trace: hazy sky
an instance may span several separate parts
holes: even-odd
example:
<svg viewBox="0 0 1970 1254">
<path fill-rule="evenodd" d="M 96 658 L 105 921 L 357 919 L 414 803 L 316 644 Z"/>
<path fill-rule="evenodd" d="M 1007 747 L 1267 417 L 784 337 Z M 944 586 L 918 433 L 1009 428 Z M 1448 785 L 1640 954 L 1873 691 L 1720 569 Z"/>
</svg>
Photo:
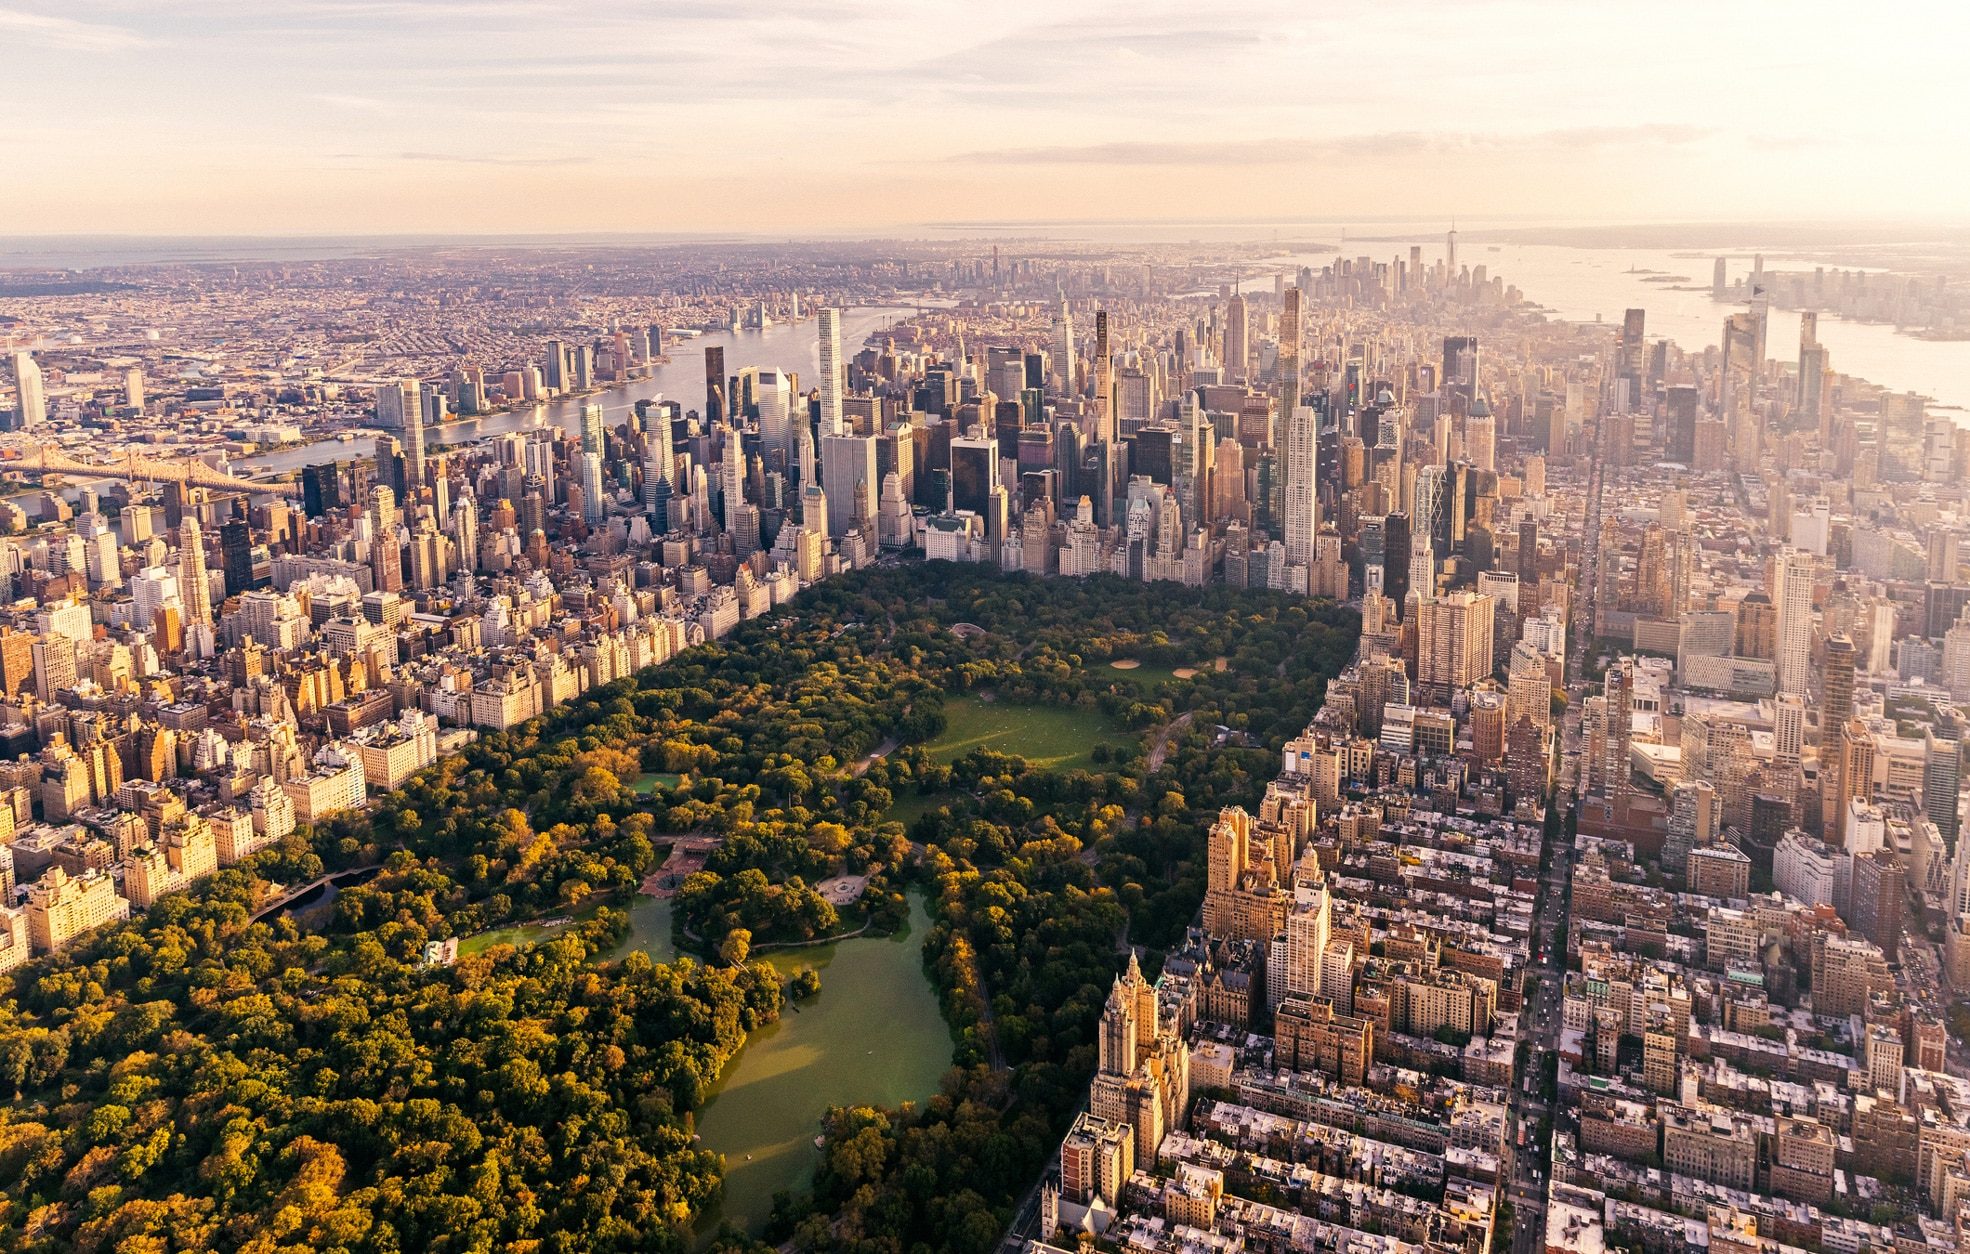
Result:
<svg viewBox="0 0 1970 1254">
<path fill-rule="evenodd" d="M 1970 7 L 1959 3 L 1480 0 L 1085 2 L 1081 0 L 757 0 L 0 0 L 0 233 L 851 230 L 940 220 L 1498 214 L 1609 219 L 1946 215 L 1970 213 L 1970 108 L 1956 79 L 1970 38 Z"/>
</svg>

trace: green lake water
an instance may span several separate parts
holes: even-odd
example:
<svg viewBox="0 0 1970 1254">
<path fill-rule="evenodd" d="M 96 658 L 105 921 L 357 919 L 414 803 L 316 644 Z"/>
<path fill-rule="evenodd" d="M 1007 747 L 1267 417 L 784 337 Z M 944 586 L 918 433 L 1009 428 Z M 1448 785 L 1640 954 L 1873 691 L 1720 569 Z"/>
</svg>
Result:
<svg viewBox="0 0 1970 1254">
<path fill-rule="evenodd" d="M 630 933 L 609 956 L 609 961 L 616 961 L 635 951 L 646 953 L 657 964 L 673 962 L 680 954 L 672 936 L 673 901 L 668 898 L 661 899 L 638 893 L 629 906 Z"/>
<path fill-rule="evenodd" d="M 719 1208 L 702 1217 L 697 1230 L 709 1234 L 724 1219 L 756 1233 L 770 1214 L 774 1192 L 807 1188 L 821 1156 L 813 1143 L 829 1106 L 859 1104 L 892 1107 L 931 1096 L 952 1060 L 953 1044 L 921 962 L 930 919 L 918 894 L 911 894 L 908 930 L 894 937 L 858 938 L 813 948 L 777 951 L 764 956 L 786 974 L 805 964 L 820 970 L 822 991 L 808 1002 L 788 1005 L 779 1022 L 754 1032 L 720 1080 L 697 1122 L 703 1145 L 725 1156 L 724 1200 Z M 668 944 L 668 911 L 663 934 Z"/>
</svg>

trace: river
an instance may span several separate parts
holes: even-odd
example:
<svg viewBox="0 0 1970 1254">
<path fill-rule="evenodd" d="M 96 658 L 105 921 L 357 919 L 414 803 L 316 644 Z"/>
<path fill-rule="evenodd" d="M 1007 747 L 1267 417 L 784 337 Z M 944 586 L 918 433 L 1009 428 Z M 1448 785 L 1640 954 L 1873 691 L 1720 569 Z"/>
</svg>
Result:
<svg viewBox="0 0 1970 1254">
<path fill-rule="evenodd" d="M 1459 266 L 1483 266 L 1554 316 L 1569 321 L 1605 321 L 1617 329 L 1627 308 L 1645 309 L 1647 336 L 1669 338 L 1690 353 L 1719 344 L 1726 316 L 1747 307 L 1710 299 L 1713 258 L 1724 255 L 1729 280 L 1735 282 L 1752 272 L 1753 253 L 1740 244 L 1711 251 L 1576 246 L 1475 240 L 1468 235 L 1459 243 Z M 1833 369 L 1895 391 L 1912 391 L 1931 397 L 1960 424 L 1970 425 L 1970 341 L 1931 341 L 1899 333 L 1892 325 L 1843 320 L 1822 312 L 1817 340 L 1829 350 Z M 1384 261 L 1407 253 L 1410 242 L 1421 244 L 1426 265 L 1440 261 L 1445 243 L 1441 225 L 1408 233 L 1377 223 L 1353 232 L 1357 238 L 1342 243 L 1340 255 Z M 1768 354 L 1778 361 L 1797 362 L 1799 342 L 1799 311 L 1773 308 L 1768 316 Z M 1254 289 L 1270 292 L 1272 272 L 1290 266 L 1326 266 L 1335 259 L 1332 253 L 1294 254 L 1254 270 Z M 1789 257 L 1783 248 L 1764 249 L 1766 271 L 1812 270 L 1813 263 Z M 1681 275 L 1678 284 L 1647 280 Z"/>
<path fill-rule="evenodd" d="M 765 329 L 707 333 L 695 338 L 678 338 L 667 347 L 670 360 L 654 367 L 649 377 L 581 396 L 561 397 L 537 405 L 475 418 L 453 420 L 426 431 L 430 448 L 474 442 L 508 432 L 557 426 L 578 433 L 586 405 L 601 403 L 607 425 L 619 425 L 639 400 L 664 398 L 678 401 L 688 410 L 703 410 L 705 398 L 704 351 L 712 347 L 724 347 L 727 376 L 747 366 L 768 366 L 798 374 L 803 381 L 819 380 L 819 345 L 816 319 L 779 323 Z M 326 439 L 231 461 L 233 473 L 250 476 L 297 471 L 305 466 L 373 456 L 373 441 L 360 434 L 353 440 Z M 916 313 L 916 306 L 859 307 L 844 312 L 841 334 L 844 351 L 851 356 L 860 350 L 869 335 Z"/>
<path fill-rule="evenodd" d="M 756 1234 L 770 1215 L 775 1192 L 804 1190 L 810 1183 L 821 1156 L 813 1143 L 827 1108 L 838 1105 L 894 1106 L 931 1097 L 953 1058 L 953 1042 L 921 962 L 930 921 L 920 894 L 911 893 L 907 930 L 891 937 L 854 939 L 811 948 L 775 951 L 765 957 L 784 974 L 809 965 L 821 972 L 822 989 L 812 1000 L 786 1006 L 780 1021 L 752 1033 L 697 1117 L 703 1146 L 725 1155 L 724 1201 L 700 1219 L 698 1231 L 709 1234 L 725 1219 Z"/>
<path fill-rule="evenodd" d="M 1460 248 L 1460 263 L 1482 264 L 1520 288 L 1527 298 L 1570 320 L 1602 319 L 1618 327 L 1626 307 L 1646 309 L 1646 334 L 1670 338 L 1689 352 L 1720 343 L 1725 317 L 1744 307 L 1710 299 L 1712 257 L 1635 249 L 1596 249 L 1504 243 L 1495 251 L 1484 245 Z M 1842 320 L 1823 313 L 1818 322 L 1817 340 L 1829 350 L 1833 369 L 1897 391 L 1914 391 L 1934 398 L 1938 405 L 1955 409 L 1957 422 L 1970 421 L 1970 341 L 1930 341 L 1899 333 L 1892 325 Z M 1771 358 L 1796 363 L 1799 344 L 1799 311 L 1773 308 L 1769 314 L 1767 340 Z M 1729 279 L 1735 282 L 1753 269 L 1750 254 L 1726 254 Z M 1766 254 L 1767 270 L 1811 269 L 1810 265 Z M 1645 281 L 1649 276 L 1631 271 L 1653 270 L 1687 279 L 1684 285 Z M 1672 290 L 1685 285 L 1703 290 Z"/>
</svg>

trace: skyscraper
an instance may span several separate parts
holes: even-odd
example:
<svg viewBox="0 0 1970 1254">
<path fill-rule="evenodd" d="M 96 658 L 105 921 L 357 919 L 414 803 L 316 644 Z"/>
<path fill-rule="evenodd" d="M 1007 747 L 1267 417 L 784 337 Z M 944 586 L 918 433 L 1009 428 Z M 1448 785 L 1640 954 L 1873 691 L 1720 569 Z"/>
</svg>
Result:
<svg viewBox="0 0 1970 1254">
<path fill-rule="evenodd" d="M 26 430 L 42 424 L 46 419 L 45 383 L 43 373 L 28 350 L 17 350 L 12 356 L 13 372 L 18 397 L 15 430 Z"/>
<path fill-rule="evenodd" d="M 824 437 L 844 434 L 842 399 L 845 379 L 838 309 L 822 308 L 818 316 L 820 380 L 821 432 Z"/>
<path fill-rule="evenodd" d="M 1092 439 L 1104 444 L 1113 444 L 1117 437 L 1117 425 L 1114 411 L 1113 364 L 1109 339 L 1108 316 L 1106 310 L 1096 310 L 1095 348 L 1096 396 Z"/>
<path fill-rule="evenodd" d="M 179 527 L 179 583 L 188 623 L 193 624 L 209 624 L 212 620 L 210 590 L 201 528 L 194 515 L 187 511 Z"/>
<path fill-rule="evenodd" d="M 725 375 L 724 350 L 722 346 L 706 347 L 704 355 L 706 400 L 703 418 L 708 428 L 725 418 Z"/>
<path fill-rule="evenodd" d="M 406 496 L 414 497 L 426 482 L 426 439 L 424 407 L 421 398 L 417 397 L 415 383 L 406 382 L 403 386 L 405 390 L 405 406 L 403 412 L 403 422 L 405 457 Z"/>
<path fill-rule="evenodd" d="M 1278 371 L 1280 390 L 1280 408 L 1282 420 L 1287 418 L 1300 403 L 1300 290 L 1295 286 L 1283 290 L 1278 352 Z"/>
<path fill-rule="evenodd" d="M 328 512 L 341 508 L 341 494 L 340 471 L 334 464 L 304 466 L 302 474 L 304 513 L 309 518 L 323 518 Z"/>
<path fill-rule="evenodd" d="M 220 535 L 222 564 L 228 597 L 254 587 L 252 563 L 250 526 L 244 518 L 235 517 L 220 526 Z"/>
<path fill-rule="evenodd" d="M 1853 699 L 1858 652 L 1850 636 L 1841 631 L 1828 638 L 1825 645 L 1823 688 L 1821 710 L 1823 725 L 1843 726 L 1853 712 Z"/>
<path fill-rule="evenodd" d="M 1319 528 L 1317 493 L 1317 444 L 1318 428 L 1316 411 L 1311 406 L 1297 405 L 1290 410 L 1285 423 L 1285 466 L 1283 540 L 1289 564 L 1311 567 Z M 1288 289 L 1289 298 L 1297 293 L 1297 289 Z"/>
<path fill-rule="evenodd" d="M 1076 391 L 1076 370 L 1074 336 L 1071 311 L 1067 302 L 1063 297 L 1059 302 L 1053 325 L 1054 363 L 1059 390 L 1066 395 Z"/>
<path fill-rule="evenodd" d="M 1697 388 L 1689 385 L 1678 385 L 1668 388 L 1666 396 L 1666 410 L 1669 428 L 1667 450 L 1668 460 L 1687 466 L 1693 464 L 1695 457 L 1695 435 L 1698 418 L 1699 396 Z"/>
<path fill-rule="evenodd" d="M 598 402 L 584 405 L 582 424 L 582 451 L 579 462 L 584 520 L 592 525 L 601 522 L 604 510 L 603 479 L 603 462 L 606 443 L 603 408 Z"/>
<path fill-rule="evenodd" d="M 790 378 L 785 373 L 769 367 L 749 368 L 741 374 L 742 390 L 749 391 L 751 403 L 756 413 L 761 444 L 761 455 L 768 469 L 797 464 L 798 455 L 794 433 L 796 425 L 804 428 L 808 425 L 804 418 L 797 425 L 794 420 L 795 399 Z M 832 434 L 826 418 L 826 400 L 824 396 L 821 437 Z"/>
<path fill-rule="evenodd" d="M 1250 355 L 1247 306 L 1243 296 L 1234 292 L 1227 304 L 1224 334 L 1223 363 L 1227 381 L 1234 382 L 1242 381 L 1249 367 Z"/>
<path fill-rule="evenodd" d="M 1479 362 L 1479 343 L 1476 336 L 1445 336 L 1443 342 L 1440 388 L 1461 390 L 1466 396 L 1474 395 L 1477 383 Z"/>
<path fill-rule="evenodd" d="M 592 402 L 584 406 L 582 419 L 581 440 L 583 452 L 602 455 L 605 449 L 605 427 L 604 411 L 601 404 Z"/>
<path fill-rule="evenodd" d="M 1812 630 L 1814 555 L 1802 550 L 1788 549 L 1779 557 L 1775 583 L 1777 618 L 1777 692 L 1805 695 L 1810 663 Z"/>
<path fill-rule="evenodd" d="M 1425 464 L 1417 469 L 1412 498 L 1412 537 L 1410 585 L 1425 599 L 1434 595 L 1437 561 L 1448 554 L 1450 487 L 1445 467 Z"/>
<path fill-rule="evenodd" d="M 836 435 L 824 437 L 821 443 L 821 477 L 826 489 L 826 517 L 828 534 L 838 539 L 854 528 L 862 528 L 866 536 L 874 518 L 880 485 L 876 465 L 876 436 Z"/>
<path fill-rule="evenodd" d="M 999 452 L 997 438 L 989 434 L 952 438 L 950 445 L 950 461 L 951 509 L 984 515 L 987 511 L 990 497 L 999 484 Z"/>
</svg>

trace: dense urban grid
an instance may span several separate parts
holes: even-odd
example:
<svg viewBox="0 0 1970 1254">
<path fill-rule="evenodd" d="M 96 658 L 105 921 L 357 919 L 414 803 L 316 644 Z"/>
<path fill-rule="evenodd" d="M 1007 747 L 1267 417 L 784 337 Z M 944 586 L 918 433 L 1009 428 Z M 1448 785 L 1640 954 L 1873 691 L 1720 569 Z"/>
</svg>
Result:
<svg viewBox="0 0 1970 1254">
<path fill-rule="evenodd" d="M 1961 548 L 1970 433 L 1914 396 L 1837 372 L 1813 311 L 1953 320 L 1957 297 L 1837 277 L 1716 271 L 1717 344 L 1651 339 L 1643 308 L 1612 324 L 1555 321 L 1459 249 L 1456 232 L 1381 260 L 1300 247 L 886 244 L 414 251 L 352 260 L 51 273 L 0 291 L 10 390 L 0 509 L 0 969 L 16 982 L 0 1021 L 0 1180 L 21 1186 L 0 1234 L 53 1242 L 133 1232 L 147 1165 L 173 1153 L 168 1121 L 139 1139 L 149 1058 L 206 1029 L 144 1030 L 142 989 L 114 1016 L 74 987 L 163 919 L 221 902 L 298 986 L 325 969 L 287 908 L 347 881 L 349 935 L 397 923 L 389 1012 L 415 1019 L 421 981 L 501 979 L 499 963 L 552 965 L 559 1000 L 528 1023 L 576 1036 L 617 1011 L 582 983 L 620 938 L 610 915 L 582 925 L 580 951 L 459 953 L 475 932 L 639 887 L 670 902 L 701 964 L 622 963 L 632 1019 L 718 1023 L 654 1069 L 665 1099 L 633 1117 L 651 1184 L 595 1248 L 678 1241 L 718 1196 L 687 1119 L 783 994 L 748 949 L 894 925 L 923 884 L 936 889 L 927 961 L 959 1045 L 959 1074 L 925 1111 L 837 1110 L 824 1125 L 811 1198 L 783 1200 L 770 1235 L 800 1248 L 1401 1254 L 1970 1249 L 1970 855 L 1962 838 L 1970 597 Z M 1137 739 L 1069 771 L 983 751 L 941 763 L 925 750 L 974 687 L 995 702 L 1098 703 Z M 353 1250 L 384 1241 L 317 1197 L 278 1239 Z M 203 1166 L 212 1245 L 251 1247 L 216 1148 Z M 1181 668 L 1134 700 L 1074 668 L 1142 657 Z M 664 1029 L 577 1072 L 600 1092 L 659 1053 Z M 391 1195 L 374 1209 L 442 1249 L 440 1214 Z M 797 355 L 740 361 L 745 332 L 793 328 Z M 1805 309 L 1798 345 L 1767 342 L 1773 299 Z M 484 1238 L 536 1240 L 538 1219 L 486 1211 Z M 968 1177 L 947 1145 L 977 1126 L 990 1162 Z M 237 1022 L 245 984 L 185 1001 Z M 319 1165 L 320 1129 L 273 1152 Z"/>
</svg>

